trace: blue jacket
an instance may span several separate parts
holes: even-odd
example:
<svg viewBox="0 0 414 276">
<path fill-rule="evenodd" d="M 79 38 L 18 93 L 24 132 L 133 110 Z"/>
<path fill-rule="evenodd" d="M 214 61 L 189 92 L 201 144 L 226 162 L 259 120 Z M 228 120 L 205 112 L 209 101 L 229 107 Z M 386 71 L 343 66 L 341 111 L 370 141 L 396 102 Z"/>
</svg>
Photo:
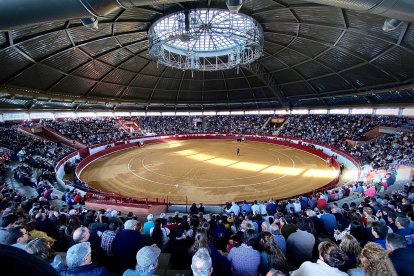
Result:
<svg viewBox="0 0 414 276">
<path fill-rule="evenodd" d="M 78 266 L 80 267 L 69 268 L 59 272 L 59 276 L 76 276 L 74 275 L 81 276 L 107 276 L 112 275 L 103 267 L 98 267 L 93 264 L 88 264 L 90 265 Z"/>
</svg>

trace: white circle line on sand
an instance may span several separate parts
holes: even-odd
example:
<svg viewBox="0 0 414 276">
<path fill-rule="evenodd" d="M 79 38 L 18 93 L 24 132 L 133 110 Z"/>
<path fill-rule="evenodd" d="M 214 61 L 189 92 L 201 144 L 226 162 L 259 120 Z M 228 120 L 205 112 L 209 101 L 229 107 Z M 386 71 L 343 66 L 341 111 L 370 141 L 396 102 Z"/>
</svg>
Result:
<svg viewBox="0 0 414 276">
<path fill-rule="evenodd" d="M 221 178 L 215 179 L 197 178 L 198 180 L 209 181 L 209 182 L 216 181 L 223 181 L 238 180 L 242 180 L 257 177 L 268 173 L 259 172 L 259 174 L 254 175 L 246 177 L 234 178 Z M 150 169 L 144 162 L 146 156 L 144 156 L 141 162 L 142 167 L 147 171 L 162 177 L 173 179 L 177 179 L 177 176 L 171 176 L 159 173 L 155 171 Z M 137 170 L 130 169 L 130 165 L 128 165 L 128 170 L 136 172 Z M 278 159 L 277 157 L 278 163 L 276 166 L 279 166 L 281 162 L 279 157 Z M 281 154 L 292 160 L 294 162 L 292 159 L 285 154 L 283 153 L 279 153 Z M 199 166 L 203 164 L 202 162 L 207 161 L 205 160 L 201 161 L 199 161 Z M 185 173 L 187 174 L 192 170 L 196 169 L 193 166 L 193 168 L 189 170 L 189 171 Z M 278 178 L 274 178 L 274 180 L 277 180 L 281 178 L 279 176 Z M 273 156 L 277 156 L 273 153 L 269 153 Z M 207 160 L 210 160 L 216 158 L 216 157 L 212 158 Z M 129 161 L 131 162 L 136 156 Z M 232 164 L 236 164 L 238 162 L 236 162 Z M 293 168 L 295 167 L 293 163 Z M 287 175 L 283 175 L 283 177 L 285 176 Z M 275 150 L 272 151 L 275 152 Z"/>
<path fill-rule="evenodd" d="M 258 185 L 264 184 L 278 180 L 283 178 L 287 176 L 287 174 L 286 174 L 279 177 L 270 179 L 265 181 L 253 183 L 236 185 L 232 185 L 223 187 L 211 186 L 203 186 L 183 185 L 183 186 L 187 188 L 208 189 L 217 189 L 245 187 L 257 186 Z M 169 184 L 157 181 L 152 180 L 141 176 L 135 173 L 133 170 L 129 169 L 130 172 L 137 177 L 143 180 L 153 183 L 165 186 L 176 187 L 177 189 L 177 184 Z M 283 153 L 279 153 L 285 156 L 292 161 L 293 168 L 295 168 L 295 161 L 290 157 Z M 130 163 L 136 156 L 132 158 L 131 158 L 128 165 L 128 168 L 130 168 Z M 238 180 L 234 178 L 235 179 L 228 179 L 231 180 Z M 142 164 L 143 160 L 141 160 Z"/>
</svg>

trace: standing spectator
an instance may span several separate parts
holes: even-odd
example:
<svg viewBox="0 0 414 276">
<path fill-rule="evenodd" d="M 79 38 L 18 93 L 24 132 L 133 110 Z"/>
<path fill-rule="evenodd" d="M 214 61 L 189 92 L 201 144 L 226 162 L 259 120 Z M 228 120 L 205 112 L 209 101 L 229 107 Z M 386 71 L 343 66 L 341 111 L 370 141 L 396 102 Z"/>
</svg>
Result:
<svg viewBox="0 0 414 276">
<path fill-rule="evenodd" d="M 204 208 L 203 203 L 200 203 L 198 208 L 198 212 L 204 214 L 205 214 L 205 206 Z"/>
<path fill-rule="evenodd" d="M 197 208 L 196 203 L 193 203 L 191 207 L 190 208 L 190 213 L 195 215 L 198 214 L 199 210 L 198 212 L 198 206 Z"/>
<path fill-rule="evenodd" d="M 271 233 L 275 242 L 276 246 L 278 246 L 282 251 L 284 255 L 286 252 L 286 241 L 284 237 L 280 232 L 279 227 L 277 223 L 273 223 L 272 225 L 271 223 Z"/>
<path fill-rule="evenodd" d="M 388 232 L 388 228 L 385 223 L 384 223 L 380 221 L 374 221 L 372 224 L 371 232 L 375 239 L 374 242 L 378 244 L 385 250 L 386 248 L 386 237 Z"/>
<path fill-rule="evenodd" d="M 400 235 L 404 237 L 406 239 L 408 246 L 414 247 L 413 240 L 414 242 L 414 230 L 409 228 L 408 227 L 410 223 L 409 219 L 405 216 L 398 216 L 395 221 L 395 226 L 397 227 L 397 231 L 395 233 Z"/>
<path fill-rule="evenodd" d="M 322 210 L 322 214 L 320 217 L 320 218 L 323 222 L 325 231 L 330 235 L 332 236 L 334 232 L 334 230 L 338 228 L 338 227 L 335 215 L 334 215 L 330 213 L 330 209 L 328 207 Z"/>
</svg>

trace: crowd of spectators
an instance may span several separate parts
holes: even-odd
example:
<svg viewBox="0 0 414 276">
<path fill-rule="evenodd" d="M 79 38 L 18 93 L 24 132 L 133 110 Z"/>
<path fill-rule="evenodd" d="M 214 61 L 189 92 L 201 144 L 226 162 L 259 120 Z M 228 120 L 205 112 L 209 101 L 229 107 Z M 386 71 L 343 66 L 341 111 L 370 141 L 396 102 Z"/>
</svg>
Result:
<svg viewBox="0 0 414 276">
<path fill-rule="evenodd" d="M 366 143 L 358 143 L 355 147 L 347 149 L 351 154 L 359 159 L 364 163 L 374 163 L 374 167 L 381 167 L 386 168 L 389 164 L 396 163 L 398 164 L 405 161 L 414 161 L 414 146 L 413 133 L 398 133 L 396 134 L 387 134 L 373 141 Z"/>
<path fill-rule="evenodd" d="M 85 145 L 90 145 L 125 139 L 131 136 L 130 134 L 118 126 L 115 118 L 77 118 L 75 119 L 53 120 L 48 120 L 42 121 L 43 125 L 52 129 L 74 141 L 78 141 Z"/>
<path fill-rule="evenodd" d="M 206 214 L 202 212 L 204 208 L 192 208 L 192 213 L 154 216 L 149 214 L 144 223 L 131 213 L 125 216 L 114 210 L 87 210 L 78 205 L 81 196 L 70 190 L 60 198 L 55 197 L 48 200 L 42 196 L 29 198 L 6 185 L 1 185 L 0 258 L 6 245 L 21 250 L 18 254 L 27 254 L 40 261 L 52 275 L 157 275 L 158 259 L 163 252 L 169 255 L 168 269 L 175 271 L 193 271 L 194 275 L 269 275 L 346 275 L 412 275 L 414 252 L 414 183 L 410 182 L 403 189 L 381 196 L 363 197 L 361 203 L 345 203 L 339 206 L 325 193 L 312 197 L 303 196 L 295 200 L 231 203 L 219 214 Z M 74 204 L 67 204 L 70 197 Z M 20 263 L 19 269 L 25 269 Z M 353 193 L 351 188 L 347 193 Z"/>
<path fill-rule="evenodd" d="M 140 129 L 143 134 L 177 134 L 181 133 L 194 132 L 195 128 L 191 125 L 190 117 L 184 116 L 149 116 L 147 117 L 138 117 L 137 121 L 140 127 Z"/>
<path fill-rule="evenodd" d="M 206 124 L 206 131 L 211 132 L 219 132 L 242 133 L 262 133 L 265 131 L 261 129 L 264 128 L 266 122 L 269 120 L 270 116 L 268 115 L 248 115 L 226 116 L 205 116 Z"/>
<path fill-rule="evenodd" d="M 365 140 L 364 134 L 368 131 L 378 126 L 399 127 L 411 130 L 414 130 L 414 120 L 406 117 L 386 116 L 338 115 L 296 115 L 294 116 L 289 116 L 286 122 L 279 131 L 279 135 L 300 138 L 306 140 L 315 141 L 322 144 L 326 144 L 338 148 L 344 148 L 344 143 L 346 139 L 357 141 L 361 141 Z"/>
<path fill-rule="evenodd" d="M 2 143 L 12 145 L 11 139 L 16 139 L 15 152 L 19 154 L 19 162 L 15 169 L 15 178 L 37 189 L 37 196 L 29 197 L 17 191 L 7 184 L 0 182 L 0 262 L 7 259 L 7 267 L 11 267 L 18 275 L 157 275 L 158 260 L 163 252 L 170 255 L 168 268 L 172 270 L 192 270 L 194 275 L 394 275 L 411 275 L 414 270 L 414 183 L 409 183 L 402 189 L 384 195 L 379 193 L 387 189 L 390 183 L 358 183 L 315 195 L 280 201 L 231 203 L 219 214 L 204 214 L 204 207 L 194 205 L 189 214 L 160 215 L 158 219 L 149 214 L 144 224 L 132 213 L 125 216 L 114 210 L 87 210 L 82 207 L 82 195 L 74 190 L 68 190 L 62 195 L 55 194 L 52 188 L 54 163 L 70 150 L 55 144 L 42 141 L 16 133 L 18 129 L 6 127 L 2 130 L 7 137 Z M 345 128 L 335 129 L 336 123 L 328 119 L 313 117 L 301 125 L 293 116 L 282 129 L 282 134 L 343 147 L 342 141 L 347 138 L 356 139 L 378 123 L 385 125 L 410 127 L 409 122 L 376 118 L 377 123 L 365 118 L 346 121 Z M 350 150 L 353 155 L 375 162 L 382 167 L 390 161 L 412 159 L 412 134 L 403 133 L 385 136 L 374 143 L 361 144 Z M 243 116 L 239 123 L 226 121 L 223 126 L 231 126 L 219 132 L 259 132 L 266 119 L 252 116 Z M 157 131 L 183 131 L 181 126 L 189 123 L 185 121 L 175 124 L 167 119 Z M 336 201 L 342 199 L 356 193 L 359 201 L 339 205 Z M 86 143 L 96 143 L 95 137 L 105 137 L 110 140 L 116 138 L 108 132 L 99 134 Z M 212 120 L 206 122 L 212 131 L 221 124 Z M 90 133 L 80 126 L 75 133 Z M 155 122 L 145 123 L 152 132 Z M 308 136 L 307 131 L 313 127 L 318 130 Z M 344 120 L 338 116 L 336 120 Z"/>
</svg>

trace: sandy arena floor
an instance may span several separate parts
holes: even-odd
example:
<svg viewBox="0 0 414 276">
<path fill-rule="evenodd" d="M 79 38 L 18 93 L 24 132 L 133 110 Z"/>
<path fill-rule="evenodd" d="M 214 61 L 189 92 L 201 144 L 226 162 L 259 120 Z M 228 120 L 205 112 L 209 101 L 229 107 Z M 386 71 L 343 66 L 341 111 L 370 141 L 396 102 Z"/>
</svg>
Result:
<svg viewBox="0 0 414 276">
<path fill-rule="evenodd" d="M 206 204 L 218 204 L 234 200 L 266 200 L 270 198 L 285 198 L 313 190 L 326 184 L 336 177 L 336 171 L 326 165 L 325 161 L 313 155 L 296 149 L 264 143 L 215 140 L 187 140 L 156 144 L 119 152 L 103 157 L 86 167 L 81 174 L 80 178 L 91 186 L 109 192 L 114 192 L 129 196 L 140 197 L 168 197 L 173 200 L 183 203 L 186 195 L 189 202 L 202 202 Z M 236 149 L 240 147 L 240 156 L 236 155 Z"/>
</svg>

